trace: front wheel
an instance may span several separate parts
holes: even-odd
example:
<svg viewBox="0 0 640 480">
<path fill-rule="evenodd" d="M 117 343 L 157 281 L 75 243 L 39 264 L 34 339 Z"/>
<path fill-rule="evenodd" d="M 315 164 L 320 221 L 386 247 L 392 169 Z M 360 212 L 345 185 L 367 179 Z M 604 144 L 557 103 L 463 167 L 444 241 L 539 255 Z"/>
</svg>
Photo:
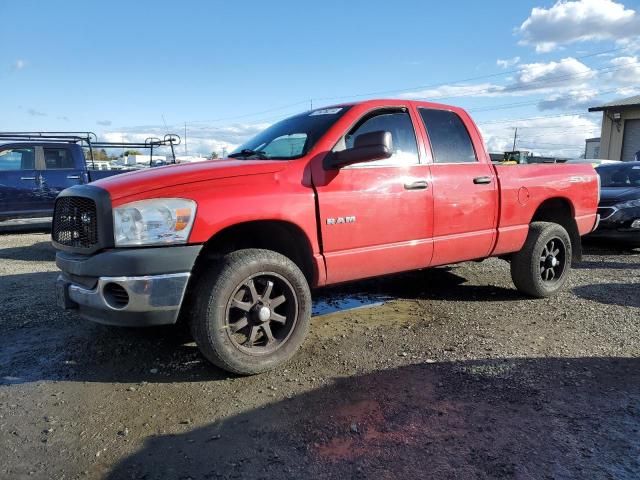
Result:
<svg viewBox="0 0 640 480">
<path fill-rule="evenodd" d="M 558 292 L 566 283 L 571 265 L 572 253 L 572 244 L 568 233 L 561 225 L 548 222 L 535 222 L 530 225 L 528 237 L 522 249 L 511 257 L 511 274 L 513 282 L 518 290 L 533 297 L 542 298 L 550 296 Z"/>
<path fill-rule="evenodd" d="M 203 355 L 218 367 L 233 373 L 245 375 L 257 374 L 277 367 L 292 357 L 303 342 L 310 324 L 311 301 L 309 286 L 302 272 L 290 259 L 273 251 L 256 249 L 237 250 L 225 256 L 211 269 L 203 273 L 194 285 L 195 303 L 191 319 L 191 327 L 194 338 Z"/>
</svg>

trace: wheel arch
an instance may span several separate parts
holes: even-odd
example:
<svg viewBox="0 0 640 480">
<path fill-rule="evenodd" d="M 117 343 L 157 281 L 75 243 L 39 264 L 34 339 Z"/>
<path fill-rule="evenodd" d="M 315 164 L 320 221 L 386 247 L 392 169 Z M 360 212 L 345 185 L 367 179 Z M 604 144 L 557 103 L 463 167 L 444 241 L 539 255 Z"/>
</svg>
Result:
<svg viewBox="0 0 640 480">
<path fill-rule="evenodd" d="M 567 231 L 570 237 L 572 245 L 572 261 L 580 261 L 582 254 L 580 233 L 575 218 L 575 209 L 573 203 L 567 197 L 556 197 L 547 199 L 540 204 L 535 211 L 529 223 L 540 221 L 556 223 L 564 227 Z"/>
<path fill-rule="evenodd" d="M 315 285 L 318 277 L 313 259 L 313 250 L 311 242 L 306 233 L 297 225 L 288 221 L 280 220 L 255 220 L 235 224 L 227 227 L 217 232 L 206 241 L 196 263 L 196 270 L 209 261 L 236 250 L 248 248 L 258 248 L 275 251 L 289 258 L 300 268 L 310 286 Z"/>
</svg>

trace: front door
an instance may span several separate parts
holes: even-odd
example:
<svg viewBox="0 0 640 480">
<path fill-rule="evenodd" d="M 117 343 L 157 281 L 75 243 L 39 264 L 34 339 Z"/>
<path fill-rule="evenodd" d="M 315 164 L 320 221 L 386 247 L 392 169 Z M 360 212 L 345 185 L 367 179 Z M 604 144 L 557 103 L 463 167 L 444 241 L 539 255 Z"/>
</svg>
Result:
<svg viewBox="0 0 640 480">
<path fill-rule="evenodd" d="M 38 200 L 39 182 L 36 168 L 36 149 L 32 147 L 0 147 L 0 219 L 39 215 L 41 209 Z"/>
<path fill-rule="evenodd" d="M 432 265 L 440 265 L 486 257 L 490 252 L 495 240 L 496 230 L 498 198 L 498 186 L 493 167 L 487 160 L 478 158 L 478 152 L 484 152 L 480 137 L 475 131 L 471 134 L 458 114 L 450 110 L 427 108 L 417 108 L 424 125 L 431 146 L 433 161 L 431 168 L 434 202 L 434 249 Z"/>
<path fill-rule="evenodd" d="M 355 137 L 361 134 L 377 131 L 388 131 L 392 133 L 393 155 L 388 159 L 361 163 L 329 172 L 329 176 L 319 185 L 314 181 L 318 197 L 322 246 L 327 268 L 327 283 L 333 283 L 425 267 L 430 263 L 432 248 L 431 240 L 432 224 L 432 199 L 429 184 L 429 166 L 420 163 L 415 131 L 411 112 L 404 108 L 380 109 L 366 114 L 340 140 L 333 150 L 337 151 L 352 147 Z"/>
</svg>

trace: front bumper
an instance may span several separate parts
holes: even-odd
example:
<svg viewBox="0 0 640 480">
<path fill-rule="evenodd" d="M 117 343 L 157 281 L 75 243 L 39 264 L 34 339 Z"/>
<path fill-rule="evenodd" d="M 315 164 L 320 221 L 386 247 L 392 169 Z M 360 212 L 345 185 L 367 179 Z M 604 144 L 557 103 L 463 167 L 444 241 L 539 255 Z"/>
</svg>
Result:
<svg viewBox="0 0 640 480">
<path fill-rule="evenodd" d="M 624 244 L 632 246 L 640 247 L 640 230 L 634 229 L 626 229 L 604 228 L 601 227 L 588 235 L 585 238 L 592 240 L 610 241 L 615 243 Z"/>
<path fill-rule="evenodd" d="M 202 246 L 190 246 L 130 249 L 117 249 L 88 256 L 57 252 L 56 263 L 62 271 L 56 282 L 57 303 L 64 309 L 76 309 L 82 318 L 100 323 L 123 326 L 144 326 L 174 324 L 177 320 L 193 266 Z"/>
<path fill-rule="evenodd" d="M 617 243 L 635 246 L 640 246 L 640 228 L 637 228 L 637 222 L 640 218 L 640 208 L 627 208 L 621 209 L 615 206 L 603 206 L 599 208 L 601 215 L 599 225 L 585 238 L 593 240 L 605 240 Z"/>
</svg>

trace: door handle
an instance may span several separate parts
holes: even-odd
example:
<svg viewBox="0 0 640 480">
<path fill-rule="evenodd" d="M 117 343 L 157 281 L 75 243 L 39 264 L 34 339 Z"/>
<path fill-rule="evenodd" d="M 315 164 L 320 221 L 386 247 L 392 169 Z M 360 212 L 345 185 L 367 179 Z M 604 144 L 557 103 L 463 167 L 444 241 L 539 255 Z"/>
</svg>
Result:
<svg viewBox="0 0 640 480">
<path fill-rule="evenodd" d="M 36 177 L 20 177 L 21 180 L 28 181 L 35 181 L 36 179 Z"/>
<path fill-rule="evenodd" d="M 482 176 L 474 178 L 473 183 L 476 184 L 490 184 L 492 181 L 492 177 L 488 176 Z"/>
<path fill-rule="evenodd" d="M 80 176 L 78 175 L 69 175 L 65 178 L 75 180 L 79 180 L 80 178 Z"/>
<path fill-rule="evenodd" d="M 427 189 L 428 187 L 428 182 L 425 180 L 421 180 L 410 183 L 405 183 L 404 185 L 404 189 L 407 190 L 418 190 Z"/>
</svg>

